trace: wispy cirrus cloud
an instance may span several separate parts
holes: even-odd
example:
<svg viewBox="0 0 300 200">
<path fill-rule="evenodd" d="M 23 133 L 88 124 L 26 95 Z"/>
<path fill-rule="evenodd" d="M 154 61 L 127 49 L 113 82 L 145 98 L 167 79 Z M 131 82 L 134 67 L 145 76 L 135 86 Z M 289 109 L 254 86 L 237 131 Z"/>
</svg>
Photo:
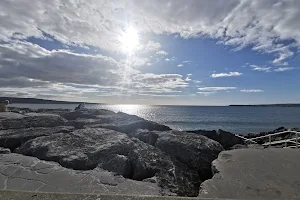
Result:
<svg viewBox="0 0 300 200">
<path fill-rule="evenodd" d="M 269 72 L 271 72 L 271 67 L 262 67 L 255 65 L 249 65 L 251 66 L 253 71 Z"/>
<path fill-rule="evenodd" d="M 276 72 L 280 72 L 289 71 L 295 68 L 292 67 L 280 67 L 273 70 Z"/>
<path fill-rule="evenodd" d="M 256 93 L 265 92 L 263 90 L 259 89 L 244 89 L 240 90 L 240 92 L 251 93 Z"/>
<path fill-rule="evenodd" d="M 225 91 L 238 89 L 235 87 L 200 87 L 202 88 L 198 88 L 198 90 L 203 91 Z"/>
<path fill-rule="evenodd" d="M 224 73 L 212 74 L 211 77 L 214 78 L 229 77 L 237 76 L 241 76 L 243 74 L 239 72 L 230 72 L 228 73 Z"/>
</svg>

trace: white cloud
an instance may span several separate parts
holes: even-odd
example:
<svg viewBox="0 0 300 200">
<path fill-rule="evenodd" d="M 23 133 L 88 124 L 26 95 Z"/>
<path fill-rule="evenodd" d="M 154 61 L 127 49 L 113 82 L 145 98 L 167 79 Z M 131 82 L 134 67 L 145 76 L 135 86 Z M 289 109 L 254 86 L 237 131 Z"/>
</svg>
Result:
<svg viewBox="0 0 300 200">
<path fill-rule="evenodd" d="M 253 71 L 269 72 L 271 71 L 271 67 L 262 67 L 255 65 L 249 65 L 251 66 Z"/>
<path fill-rule="evenodd" d="M 187 87 L 188 85 L 179 74 L 154 74 L 148 73 L 144 74 L 122 62 L 119 62 L 109 57 L 100 55 L 91 55 L 74 53 L 64 50 L 56 50 L 50 51 L 28 42 L 15 42 L 8 44 L 0 44 L 0 91 L 5 92 L 11 87 L 10 94 L 19 90 L 19 88 L 31 95 L 56 93 L 67 94 L 79 94 L 86 95 L 87 93 L 104 94 L 112 93 L 131 94 L 138 92 L 166 93 L 177 92 L 181 89 Z M 138 65 L 145 64 L 148 59 L 141 61 L 135 60 L 132 62 Z"/>
<path fill-rule="evenodd" d="M 185 80 L 186 82 L 187 80 L 187 82 L 192 80 L 190 77 L 192 76 L 191 72 L 190 74 L 187 74 L 187 76 Z"/>
<path fill-rule="evenodd" d="M 242 89 L 244 90 L 240 90 L 240 92 L 250 93 L 254 93 L 265 92 L 263 90 L 259 89 Z"/>
<path fill-rule="evenodd" d="M 121 42 L 120 37 L 129 25 L 135 28 L 139 34 L 149 33 L 160 34 L 177 34 L 184 38 L 204 36 L 218 39 L 220 43 L 233 46 L 237 50 L 249 46 L 255 51 L 275 54 L 277 57 L 273 60 L 274 64 L 286 63 L 284 61 L 295 53 L 292 47 L 299 47 L 300 39 L 300 27 L 299 23 L 300 9 L 300 1 L 290 0 L 282 2 L 270 0 L 254 0 L 250 1 L 238 0 L 216 0 L 204 1 L 193 0 L 189 1 L 179 0 L 174 1 L 168 0 L 162 2 L 158 0 L 147 1 L 135 0 L 129 2 L 124 0 L 118 1 L 96 1 L 82 2 L 66 0 L 48 1 L 36 1 L 30 4 L 26 1 L 12 0 L 0 2 L 0 12 L 2 17 L 0 31 L 0 39 L 5 40 L 9 38 L 44 37 L 43 32 L 50 34 L 60 41 L 67 44 L 75 43 L 83 46 L 90 45 L 113 52 L 120 51 Z M 284 40 L 292 41 L 289 45 Z"/>
<path fill-rule="evenodd" d="M 203 91 L 221 91 L 234 90 L 238 88 L 235 87 L 200 87 L 202 88 L 198 88 L 198 90 Z"/>
<path fill-rule="evenodd" d="M 181 64 L 178 64 L 177 67 L 183 67 L 185 65 Z"/>
<path fill-rule="evenodd" d="M 161 48 L 161 44 L 159 42 L 149 41 L 144 45 L 140 45 L 138 48 L 137 53 L 140 52 L 147 53 L 154 52 L 158 52 L 156 51 L 161 52 L 159 51 Z"/>
<path fill-rule="evenodd" d="M 168 58 L 166 58 L 165 61 L 167 61 L 167 62 L 171 60 Z"/>
<path fill-rule="evenodd" d="M 228 72 L 230 73 L 226 73 L 212 74 L 211 77 L 213 78 L 228 77 L 236 76 L 240 76 L 243 74 L 239 72 Z"/>
<path fill-rule="evenodd" d="M 208 92 L 197 92 L 197 94 L 201 94 L 205 96 L 209 96 L 209 95 L 217 93 L 214 91 L 210 91 Z"/>
<path fill-rule="evenodd" d="M 276 72 L 281 72 L 288 71 L 294 69 L 293 67 L 280 67 L 273 70 Z"/>
<path fill-rule="evenodd" d="M 113 86 L 118 84 L 122 78 L 122 65 L 115 60 L 109 57 L 97 55 L 78 54 L 63 50 L 57 50 L 49 51 L 37 45 L 26 42 L 19 42 L 21 41 L 8 44 L 0 44 L 0 65 L 2 65 L 0 73 L 0 78 L 13 78 L 22 77 L 44 81 L 48 81 L 65 83 L 94 84 L 106 86 Z"/>
<path fill-rule="evenodd" d="M 162 50 L 155 53 L 158 55 L 160 55 L 164 56 L 168 55 L 168 52 Z"/>
<path fill-rule="evenodd" d="M 147 73 L 145 74 L 138 74 L 133 77 L 131 86 L 134 91 L 141 92 L 162 93 L 179 92 L 181 91 L 177 89 L 180 89 L 188 87 L 188 83 L 186 82 L 182 79 L 182 75 L 176 74 L 159 74 Z"/>
</svg>

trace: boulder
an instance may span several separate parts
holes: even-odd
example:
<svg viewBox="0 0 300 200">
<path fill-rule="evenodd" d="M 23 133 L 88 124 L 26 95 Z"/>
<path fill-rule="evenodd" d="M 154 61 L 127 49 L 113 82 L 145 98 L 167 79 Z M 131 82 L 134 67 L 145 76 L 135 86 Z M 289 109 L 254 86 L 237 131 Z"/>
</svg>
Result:
<svg viewBox="0 0 300 200">
<path fill-rule="evenodd" d="M 75 127 L 64 126 L 60 126 L 58 127 L 46 128 L 42 127 L 30 128 L 20 129 L 16 129 L 0 130 L 0 145 L 1 147 L 5 147 L 10 149 L 13 150 L 18 147 L 22 144 L 31 139 L 37 138 L 38 137 L 51 135 L 57 133 L 64 133 L 71 132 L 74 128 Z"/>
<path fill-rule="evenodd" d="M 226 150 L 233 146 L 237 144 L 241 144 L 241 145 L 245 144 L 243 139 L 240 138 L 235 136 L 233 133 L 227 132 L 220 129 L 216 131 L 215 130 L 211 131 L 200 130 L 194 131 L 188 131 L 191 132 L 196 133 L 207 137 L 220 143 L 223 147 Z"/>
<path fill-rule="evenodd" d="M 217 142 L 206 137 L 198 134 L 193 133 L 183 132 L 172 130 L 174 131 L 168 131 L 160 133 L 160 134 L 155 145 L 158 148 L 169 155 L 175 158 L 179 161 L 185 164 L 190 168 L 197 171 L 199 173 L 199 177 L 201 181 L 205 180 L 211 177 L 211 162 L 216 159 L 219 153 L 224 150 L 222 146 Z"/>
<path fill-rule="evenodd" d="M 198 176 L 197 171 L 191 169 L 186 165 L 182 163 L 175 159 L 172 159 L 158 148 L 156 148 L 137 139 L 133 139 L 134 143 L 133 149 L 130 151 L 128 156 L 131 161 L 132 165 L 132 179 L 137 180 L 155 181 L 162 189 L 168 191 L 170 190 L 171 192 L 181 196 L 197 196 L 199 191 L 199 187 L 201 182 Z"/>
<path fill-rule="evenodd" d="M 9 119 L 19 119 L 24 118 L 24 115 L 18 113 L 10 112 L 0 112 L 0 120 Z"/>
<path fill-rule="evenodd" d="M 18 153 L 36 157 L 43 160 L 54 161 L 59 163 L 63 166 L 69 168 L 79 170 L 85 170 L 94 169 L 98 165 L 107 162 L 108 159 L 116 155 L 127 155 L 133 144 L 126 134 L 117 132 L 112 130 L 97 128 L 94 129 L 88 128 L 86 129 L 79 129 L 69 133 L 59 133 L 48 136 L 36 138 L 28 141 L 19 147 Z"/>
<path fill-rule="evenodd" d="M 114 172 L 119 175 L 121 175 L 126 178 L 131 178 L 132 176 L 132 170 L 131 163 L 127 156 L 117 154 L 105 162 L 99 165 L 100 168 L 113 172 Z"/>
<path fill-rule="evenodd" d="M 144 129 L 161 131 L 172 130 L 168 127 L 154 122 L 148 121 L 137 116 L 133 115 L 126 114 L 121 112 L 116 113 L 112 111 L 106 110 L 92 110 L 87 109 L 83 110 L 79 110 L 62 114 L 61 116 L 68 120 L 69 120 L 68 124 L 77 128 L 104 128 L 113 130 L 124 133 L 130 133 L 135 131 L 139 129 Z"/>
<path fill-rule="evenodd" d="M 148 144 L 155 146 L 156 141 L 159 136 L 159 132 L 155 131 L 151 131 L 144 129 L 139 129 L 136 131 L 134 131 L 128 134 L 129 137 L 133 137 L 138 139 Z"/>
<path fill-rule="evenodd" d="M 7 154 L 11 153 L 10 149 L 6 148 L 0 147 L 0 154 Z"/>
<path fill-rule="evenodd" d="M 107 115 L 111 115 L 115 114 L 115 112 L 107 110 L 101 109 L 86 109 L 84 110 L 78 110 L 61 114 L 62 117 L 68 120 L 75 120 L 80 118 L 83 119 L 95 119 L 98 117 L 96 116 Z"/>
<path fill-rule="evenodd" d="M 51 127 L 62 126 L 66 124 L 67 120 L 57 115 L 51 115 L 39 114 L 35 113 L 37 114 L 28 115 L 21 118 L 9 118 L 0 120 L 0 130 L 7 129 L 17 129 L 35 127 Z"/>
</svg>

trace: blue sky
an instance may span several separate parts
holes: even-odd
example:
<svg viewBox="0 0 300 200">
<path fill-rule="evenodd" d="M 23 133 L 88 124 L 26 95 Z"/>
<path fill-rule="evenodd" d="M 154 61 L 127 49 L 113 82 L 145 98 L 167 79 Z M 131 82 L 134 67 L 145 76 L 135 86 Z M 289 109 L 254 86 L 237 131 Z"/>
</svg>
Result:
<svg viewBox="0 0 300 200">
<path fill-rule="evenodd" d="M 181 0 L 145 1 L 92 1 L 88 4 L 84 2 L 62 1 L 41 1 L 28 5 L 27 1 L 5 0 L 0 2 L 0 96 L 27 97 L 72 101 L 100 102 L 105 103 L 204 105 L 252 104 L 275 103 L 299 103 L 300 95 L 299 90 L 300 82 L 299 75 L 300 23 L 300 2 L 296 0 L 255 0 L 251 1 L 237 0 L 197 0 L 185 1 Z"/>
</svg>

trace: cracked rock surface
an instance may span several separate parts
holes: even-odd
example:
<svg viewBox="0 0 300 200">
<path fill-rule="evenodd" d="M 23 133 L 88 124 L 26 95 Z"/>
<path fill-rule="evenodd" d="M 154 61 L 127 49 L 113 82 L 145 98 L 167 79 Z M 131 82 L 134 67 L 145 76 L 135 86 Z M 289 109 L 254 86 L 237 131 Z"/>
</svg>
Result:
<svg viewBox="0 0 300 200">
<path fill-rule="evenodd" d="M 116 176 L 110 172 L 98 168 L 93 170 L 82 171 L 78 170 L 73 170 L 65 168 L 56 163 L 52 162 L 43 161 L 36 158 L 13 153 L 11 154 L 4 154 L 0 155 L 0 189 L 26 191 L 52 192 L 75 193 L 89 193 L 94 194 L 99 193 L 106 194 L 104 193 L 147 195 L 160 195 L 158 186 L 154 183 L 148 183 L 126 179 L 121 176 Z"/>
<path fill-rule="evenodd" d="M 213 170 L 215 174 L 212 179 L 207 180 L 202 183 L 199 197 L 206 198 L 229 199 L 298 199 L 300 195 L 300 178 L 299 174 L 300 162 L 300 153 L 299 149 L 277 148 L 269 148 L 267 149 L 239 149 L 228 151 L 223 151 L 213 163 Z"/>
</svg>

